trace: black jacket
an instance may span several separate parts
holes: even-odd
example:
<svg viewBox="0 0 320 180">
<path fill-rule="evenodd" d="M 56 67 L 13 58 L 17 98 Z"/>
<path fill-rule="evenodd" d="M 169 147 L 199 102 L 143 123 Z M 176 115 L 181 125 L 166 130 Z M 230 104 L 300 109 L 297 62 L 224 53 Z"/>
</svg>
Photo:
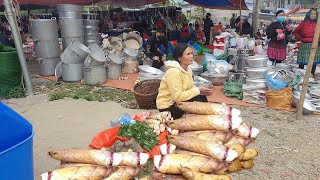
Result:
<svg viewBox="0 0 320 180">
<path fill-rule="evenodd" d="M 213 28 L 213 21 L 211 19 L 207 18 L 206 18 L 204 22 L 204 32 L 210 32 L 211 28 L 212 26 Z"/>
<path fill-rule="evenodd" d="M 287 44 L 288 42 L 288 35 L 289 35 L 293 32 L 291 31 L 287 31 L 285 28 L 285 27 L 287 24 L 285 22 L 281 23 L 277 21 L 275 21 L 270 24 L 266 30 L 266 33 L 268 37 L 268 39 L 271 39 L 270 42 L 275 42 L 279 44 Z M 281 40 L 277 40 L 277 36 L 278 34 L 276 33 L 276 29 L 280 29 L 284 30 L 284 32 L 286 36 L 286 38 Z"/>
<path fill-rule="evenodd" d="M 167 38 L 164 37 L 163 39 L 159 40 L 157 39 L 155 34 L 152 35 L 152 36 L 148 38 L 146 52 L 145 52 L 148 57 L 152 59 L 154 56 L 158 56 L 160 58 L 164 55 L 157 49 L 161 46 L 159 45 L 163 45 L 165 48 L 165 54 L 168 55 L 169 51 L 169 46 Z"/>
</svg>

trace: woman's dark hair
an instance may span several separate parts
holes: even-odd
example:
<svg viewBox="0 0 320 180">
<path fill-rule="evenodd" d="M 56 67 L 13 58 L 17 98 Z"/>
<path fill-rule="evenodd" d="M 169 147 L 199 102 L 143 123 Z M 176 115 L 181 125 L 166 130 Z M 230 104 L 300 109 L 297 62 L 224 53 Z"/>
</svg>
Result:
<svg viewBox="0 0 320 180">
<path fill-rule="evenodd" d="M 210 18 L 208 17 L 211 16 L 211 13 L 207 13 L 206 16 L 206 18 Z"/>
<path fill-rule="evenodd" d="M 286 13 L 282 10 L 280 10 L 276 12 L 276 16 L 278 16 L 278 14 L 282 13 Z"/>
<path fill-rule="evenodd" d="M 189 45 L 185 43 L 181 43 L 177 45 L 174 50 L 172 54 L 172 56 L 174 60 L 179 62 L 179 58 L 182 57 L 182 56 L 184 52 L 189 46 Z"/>
</svg>

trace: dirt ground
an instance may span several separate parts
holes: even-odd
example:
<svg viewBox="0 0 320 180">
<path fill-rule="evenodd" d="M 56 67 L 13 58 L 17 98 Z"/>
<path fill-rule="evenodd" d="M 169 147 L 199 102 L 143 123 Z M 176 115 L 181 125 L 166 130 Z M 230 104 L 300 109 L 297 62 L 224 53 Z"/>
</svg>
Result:
<svg viewBox="0 0 320 180">
<path fill-rule="evenodd" d="M 254 169 L 234 174 L 231 175 L 233 179 L 253 180 L 272 179 L 319 179 L 320 175 L 320 157 L 318 153 L 320 152 L 320 117 L 316 115 L 310 116 L 305 116 L 304 119 L 299 121 L 295 119 L 295 113 L 278 111 L 261 108 L 245 107 L 239 107 L 242 111 L 244 122 L 260 129 L 260 133 L 256 142 L 249 146 L 259 148 L 259 155 L 255 160 L 255 165 Z M 110 126 L 110 121 L 118 119 L 119 115 L 123 113 L 128 113 L 132 115 L 143 110 L 135 110 L 123 108 L 119 103 L 113 102 L 91 102 L 83 100 L 65 99 L 54 101 L 48 101 L 48 94 L 40 94 L 21 99 L 16 99 L 6 100 L 5 103 L 15 110 L 32 123 L 35 131 L 34 142 L 34 159 L 35 179 L 38 180 L 40 174 L 54 169 L 58 162 L 49 158 L 47 153 L 51 150 L 74 148 L 87 148 L 94 135 Z"/>
</svg>

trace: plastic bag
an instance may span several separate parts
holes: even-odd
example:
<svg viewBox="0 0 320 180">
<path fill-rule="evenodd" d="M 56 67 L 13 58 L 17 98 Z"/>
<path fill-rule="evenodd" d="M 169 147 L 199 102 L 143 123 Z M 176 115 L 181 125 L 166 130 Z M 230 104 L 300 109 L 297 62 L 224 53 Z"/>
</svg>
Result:
<svg viewBox="0 0 320 180">
<path fill-rule="evenodd" d="M 292 90 L 291 88 L 284 88 L 286 89 L 278 90 L 270 90 L 266 92 L 267 100 L 267 106 L 275 109 L 286 110 L 290 110 L 291 108 L 293 95 Z"/>
<path fill-rule="evenodd" d="M 270 74 L 268 76 L 267 74 L 266 82 L 268 86 L 269 89 L 274 90 L 279 90 L 284 88 L 288 86 L 288 83 L 286 82 L 282 82 L 284 81 L 277 80 L 272 77 L 274 75 Z"/>
</svg>

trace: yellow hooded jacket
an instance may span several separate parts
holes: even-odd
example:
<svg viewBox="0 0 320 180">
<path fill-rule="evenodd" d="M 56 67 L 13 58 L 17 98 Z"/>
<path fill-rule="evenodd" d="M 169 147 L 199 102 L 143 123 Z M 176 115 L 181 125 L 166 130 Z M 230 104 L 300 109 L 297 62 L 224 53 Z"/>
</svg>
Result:
<svg viewBox="0 0 320 180">
<path fill-rule="evenodd" d="M 186 101 L 200 94 L 200 90 L 194 84 L 194 82 L 192 76 L 192 70 L 189 66 L 186 71 L 180 66 L 179 62 L 175 61 L 167 61 L 166 65 L 168 69 L 162 79 L 160 84 L 159 91 L 157 98 L 156 103 L 158 109 L 164 109 L 168 108 L 177 102 L 181 102 Z"/>
</svg>

